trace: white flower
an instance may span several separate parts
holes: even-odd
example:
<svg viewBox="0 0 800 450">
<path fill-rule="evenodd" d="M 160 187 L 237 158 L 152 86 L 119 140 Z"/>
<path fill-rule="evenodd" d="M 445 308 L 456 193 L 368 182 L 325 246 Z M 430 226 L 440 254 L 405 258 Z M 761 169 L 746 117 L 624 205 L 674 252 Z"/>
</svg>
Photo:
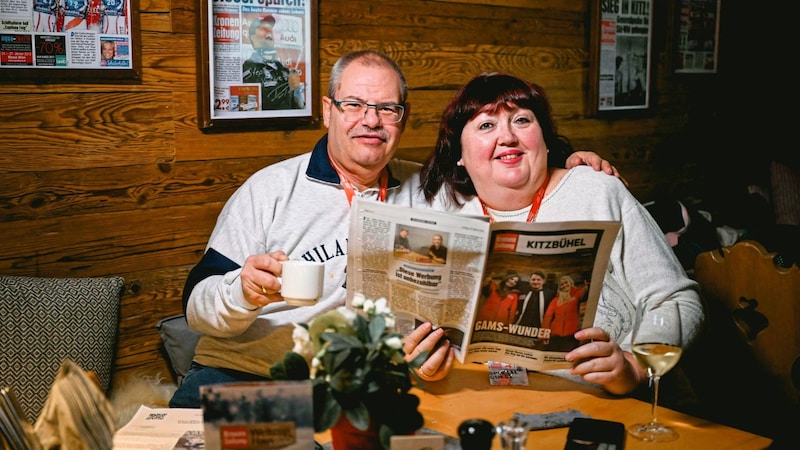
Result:
<svg viewBox="0 0 800 450">
<path fill-rule="evenodd" d="M 341 306 L 337 308 L 337 311 L 343 315 L 351 324 L 354 323 L 357 313 L 351 309 L 345 306 Z"/>
<path fill-rule="evenodd" d="M 370 315 L 374 314 L 375 308 L 375 304 L 374 300 L 370 299 L 366 299 L 363 304 L 363 311 Z"/>
<path fill-rule="evenodd" d="M 384 296 L 375 301 L 375 315 L 379 314 L 383 315 L 388 316 L 392 314 L 392 312 L 388 305 L 388 301 Z"/>
<path fill-rule="evenodd" d="M 351 302 L 352 306 L 355 308 L 362 308 L 366 299 L 364 295 L 361 293 L 355 293 Z"/>
<path fill-rule="evenodd" d="M 314 349 L 307 329 L 306 328 L 295 323 L 292 337 L 294 344 L 292 351 L 301 355 L 308 361 L 314 356 Z"/>
<path fill-rule="evenodd" d="M 397 350 L 401 348 L 403 344 L 401 339 L 399 337 L 393 336 L 395 337 L 389 337 L 391 338 L 385 340 L 385 344 L 390 348 Z"/>
<path fill-rule="evenodd" d="M 318 357 L 314 357 L 311 361 L 310 374 L 310 378 L 313 379 L 316 377 L 316 373 L 317 371 L 321 366 L 321 362 L 319 358 Z"/>
</svg>

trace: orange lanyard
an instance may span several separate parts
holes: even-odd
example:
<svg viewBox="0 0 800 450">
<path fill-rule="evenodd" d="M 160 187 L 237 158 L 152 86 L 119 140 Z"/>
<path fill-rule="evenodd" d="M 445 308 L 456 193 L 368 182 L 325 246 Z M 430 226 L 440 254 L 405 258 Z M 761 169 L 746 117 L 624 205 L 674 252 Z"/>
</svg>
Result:
<svg viewBox="0 0 800 450">
<path fill-rule="evenodd" d="M 355 189 L 351 182 L 347 178 L 331 160 L 331 164 L 337 172 L 340 179 L 340 183 L 345 192 L 349 205 L 352 205 L 352 200 L 355 194 Z M 384 166 L 379 177 L 379 202 L 385 202 L 388 188 L 388 171 Z"/>
<path fill-rule="evenodd" d="M 530 222 L 534 221 L 537 215 L 544 197 L 549 180 L 549 173 L 548 173 L 541 187 L 537 191 L 534 196 L 532 204 L 526 221 Z M 489 217 L 491 223 L 494 223 L 494 218 L 489 212 L 486 207 L 485 203 L 479 198 L 482 208 L 484 215 Z"/>
</svg>

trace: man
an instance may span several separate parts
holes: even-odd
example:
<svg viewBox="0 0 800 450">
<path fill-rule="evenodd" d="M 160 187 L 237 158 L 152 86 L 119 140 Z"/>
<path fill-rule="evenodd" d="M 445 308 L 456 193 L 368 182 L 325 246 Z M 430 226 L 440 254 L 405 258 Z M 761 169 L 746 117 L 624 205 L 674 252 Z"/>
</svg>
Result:
<svg viewBox="0 0 800 450">
<path fill-rule="evenodd" d="M 442 235 L 438 234 L 434 234 L 432 238 L 432 244 L 429 248 L 428 255 L 434 263 L 444 264 L 446 262 L 447 254 L 447 247 L 443 245 L 443 239 Z"/>
<path fill-rule="evenodd" d="M 399 230 L 398 234 L 395 238 L 394 246 L 394 250 L 399 252 L 408 253 L 410 252 L 410 245 L 408 237 L 409 231 L 408 229 L 403 227 Z"/>
<path fill-rule="evenodd" d="M 517 288 L 520 292 L 518 306 L 515 323 L 523 326 L 540 327 L 544 313 L 549 303 L 556 296 L 556 290 L 551 286 L 545 286 L 545 276 L 542 271 L 536 270 L 530 274 L 528 283 L 520 283 Z"/>
<path fill-rule="evenodd" d="M 351 199 L 356 196 L 408 206 L 423 207 L 427 205 L 419 190 L 418 164 L 393 158 L 410 112 L 405 76 L 393 60 L 380 53 L 368 50 L 352 52 L 340 58 L 332 69 L 327 95 L 322 98 L 323 123 L 328 130 L 311 152 L 273 164 L 255 173 L 232 195 L 221 212 L 201 260 L 189 275 L 183 293 L 184 308 L 189 326 L 203 334 L 197 345 L 193 364 L 170 403 L 171 407 L 200 407 L 199 387 L 211 383 L 266 379 L 273 362 L 280 361 L 293 346 L 291 336 L 294 323 L 307 323 L 320 314 L 345 304 L 347 245 Z M 322 296 L 315 306 L 293 307 L 287 305 L 280 294 L 281 260 L 301 258 L 325 263 L 325 282 Z M 455 356 L 448 341 L 437 344 L 445 330 L 424 322 L 403 340 L 408 361 L 427 351 L 428 358 L 417 371 L 424 381 L 441 380 L 449 371 Z M 594 154 L 594 167 L 600 169 L 602 160 Z M 605 162 L 605 172 L 615 171 Z"/>
<path fill-rule="evenodd" d="M 304 88 L 300 82 L 299 73 L 284 66 L 277 58 L 277 53 L 275 46 L 273 28 L 276 22 L 275 16 L 268 14 L 250 22 L 248 35 L 253 48 L 253 52 L 250 58 L 243 63 L 242 73 L 243 83 L 261 83 L 261 109 L 265 110 L 288 109 L 297 109 L 305 107 Z"/>
</svg>

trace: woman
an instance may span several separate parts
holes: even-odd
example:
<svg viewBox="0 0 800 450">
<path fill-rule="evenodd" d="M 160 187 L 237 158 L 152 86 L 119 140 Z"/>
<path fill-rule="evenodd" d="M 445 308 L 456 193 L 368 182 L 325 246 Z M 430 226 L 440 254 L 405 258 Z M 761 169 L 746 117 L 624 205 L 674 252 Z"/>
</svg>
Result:
<svg viewBox="0 0 800 450">
<path fill-rule="evenodd" d="M 635 310 L 663 302 L 680 303 L 685 346 L 693 341 L 703 321 L 703 313 L 696 283 L 687 277 L 658 226 L 644 208 L 626 189 L 619 179 L 579 167 L 568 170 L 548 167 L 548 159 L 561 158 L 572 150 L 569 141 L 558 134 L 552 119 L 549 103 L 540 87 L 508 74 L 493 73 L 476 76 L 460 89 L 444 109 L 436 149 L 424 165 L 421 174 L 422 187 L 427 200 L 437 206 L 469 214 L 485 214 L 492 220 L 525 221 L 611 220 L 622 222 L 612 250 L 593 327 L 580 330 L 573 335 L 578 341 L 587 342 L 568 353 L 566 359 L 574 363 L 570 373 L 616 394 L 628 394 L 647 380 L 647 372 L 638 365 L 630 351 L 630 336 Z"/>
<path fill-rule="evenodd" d="M 506 325 L 511 324 L 517 311 L 519 293 L 517 287 L 521 277 L 516 273 L 509 273 L 504 277 L 499 285 L 488 276 L 484 281 L 482 291 L 485 300 L 481 306 L 477 314 L 478 320 L 483 321 L 501 322 Z"/>
<path fill-rule="evenodd" d="M 565 275 L 560 278 L 558 292 L 549 304 L 543 316 L 542 327 L 551 330 L 550 341 L 547 350 L 559 351 L 568 350 L 574 347 L 578 343 L 573 336 L 580 328 L 581 320 L 580 307 L 581 299 L 586 290 L 576 286 L 572 277 Z"/>
</svg>

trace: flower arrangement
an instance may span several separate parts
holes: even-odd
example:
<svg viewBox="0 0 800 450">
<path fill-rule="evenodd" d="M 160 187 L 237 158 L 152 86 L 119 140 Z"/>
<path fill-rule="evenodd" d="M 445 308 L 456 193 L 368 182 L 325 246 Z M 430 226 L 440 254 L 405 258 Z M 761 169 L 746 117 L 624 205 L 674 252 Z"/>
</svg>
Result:
<svg viewBox="0 0 800 450">
<path fill-rule="evenodd" d="M 406 362 L 401 334 L 395 332 L 395 316 L 384 297 L 374 301 L 357 292 L 351 303 L 352 308 L 340 307 L 318 316 L 308 324 L 296 324 L 293 333 L 294 348 L 286 354 L 284 360 L 271 368 L 271 377 L 277 380 L 312 379 L 314 403 L 314 429 L 318 432 L 332 428 L 343 412 L 355 428 L 367 430 L 371 421 L 380 425 L 380 438 L 383 445 L 388 449 L 390 437 L 396 434 L 408 434 L 420 428 L 423 423 L 422 415 L 418 412 L 419 398 L 409 392 L 412 386 L 412 369 L 420 366 L 427 355 L 421 355 L 410 362 Z"/>
</svg>

